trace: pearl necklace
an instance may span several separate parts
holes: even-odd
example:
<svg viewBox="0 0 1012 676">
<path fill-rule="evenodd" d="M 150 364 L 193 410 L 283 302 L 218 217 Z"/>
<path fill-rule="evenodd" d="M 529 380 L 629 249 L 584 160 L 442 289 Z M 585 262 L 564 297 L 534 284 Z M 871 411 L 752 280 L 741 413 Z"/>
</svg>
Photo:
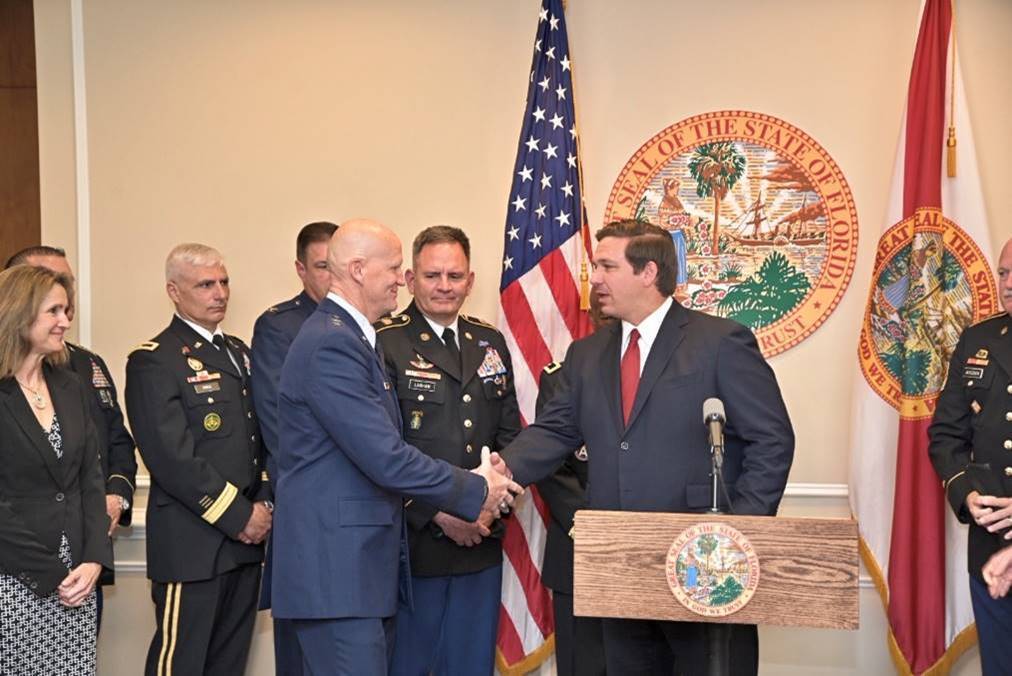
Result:
<svg viewBox="0 0 1012 676">
<path fill-rule="evenodd" d="M 31 394 L 30 401 L 36 408 L 41 410 L 46 408 L 47 403 L 44 397 L 36 390 L 23 383 L 19 380 L 17 380 L 18 384 L 24 389 L 29 391 Z"/>
</svg>

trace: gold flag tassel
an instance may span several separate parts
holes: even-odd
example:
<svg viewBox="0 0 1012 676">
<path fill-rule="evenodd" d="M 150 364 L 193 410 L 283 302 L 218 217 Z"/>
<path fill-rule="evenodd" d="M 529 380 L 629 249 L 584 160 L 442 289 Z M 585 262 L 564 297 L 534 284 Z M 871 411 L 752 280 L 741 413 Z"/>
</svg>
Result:
<svg viewBox="0 0 1012 676">
<path fill-rule="evenodd" d="M 589 276 L 587 268 L 586 254 L 584 250 L 581 261 L 580 274 L 580 311 L 590 311 L 590 291 Z"/>
<path fill-rule="evenodd" d="M 951 36 L 951 57 L 950 94 L 949 117 L 948 136 L 946 141 L 947 161 L 947 176 L 951 178 L 956 177 L 957 164 L 956 157 L 957 142 L 955 128 L 955 100 L 956 78 L 956 27 L 955 2 L 952 6 L 952 20 L 950 28 Z"/>
</svg>

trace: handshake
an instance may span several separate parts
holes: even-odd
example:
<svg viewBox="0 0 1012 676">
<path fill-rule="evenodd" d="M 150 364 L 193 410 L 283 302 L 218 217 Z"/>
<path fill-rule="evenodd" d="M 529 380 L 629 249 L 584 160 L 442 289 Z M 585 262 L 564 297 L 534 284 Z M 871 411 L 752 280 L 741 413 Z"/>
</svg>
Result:
<svg viewBox="0 0 1012 676">
<path fill-rule="evenodd" d="M 437 513 L 433 519 L 434 523 L 439 526 L 445 535 L 461 546 L 471 547 L 480 543 L 482 538 L 487 537 L 491 534 L 489 527 L 495 519 L 508 513 L 516 497 L 524 493 L 523 487 L 511 480 L 512 474 L 504 461 L 498 453 L 492 453 L 486 445 L 481 451 L 481 464 L 471 471 L 481 476 L 486 480 L 488 492 L 479 517 L 475 522 L 467 522 L 442 512 Z"/>
<path fill-rule="evenodd" d="M 522 495 L 524 491 L 523 487 L 512 481 L 512 474 L 505 462 L 498 453 L 490 453 L 488 446 L 483 446 L 481 453 L 481 464 L 471 471 L 485 478 L 488 488 L 487 496 L 481 510 L 491 515 L 490 521 L 509 512 L 516 496 Z"/>
</svg>

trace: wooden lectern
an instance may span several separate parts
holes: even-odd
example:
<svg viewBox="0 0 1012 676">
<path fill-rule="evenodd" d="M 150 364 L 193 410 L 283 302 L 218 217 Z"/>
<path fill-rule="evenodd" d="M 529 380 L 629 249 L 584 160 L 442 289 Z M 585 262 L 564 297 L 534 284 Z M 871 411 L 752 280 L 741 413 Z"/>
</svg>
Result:
<svg viewBox="0 0 1012 676">
<path fill-rule="evenodd" d="M 574 535 L 574 614 L 579 616 L 792 626 L 857 630 L 859 623 L 857 522 L 845 519 L 766 517 L 725 515 L 583 510 L 576 513 Z M 706 617 L 690 611 L 675 598 L 666 578 L 666 562 L 670 545 L 687 528 L 710 521 L 728 523 L 748 539 L 759 558 L 759 583 L 750 601 L 738 611 L 724 617 Z"/>
</svg>

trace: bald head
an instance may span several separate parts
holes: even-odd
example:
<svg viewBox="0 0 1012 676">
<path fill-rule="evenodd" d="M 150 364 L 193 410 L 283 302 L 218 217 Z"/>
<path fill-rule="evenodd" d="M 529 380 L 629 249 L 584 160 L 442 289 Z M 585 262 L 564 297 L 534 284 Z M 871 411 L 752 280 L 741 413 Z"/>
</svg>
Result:
<svg viewBox="0 0 1012 676">
<path fill-rule="evenodd" d="M 1006 311 L 1012 314 L 1012 239 L 1009 239 L 1002 248 L 999 258 L 997 268 L 997 277 L 1001 301 L 1003 306 Z"/>
<path fill-rule="evenodd" d="M 366 219 L 353 219 L 341 224 L 330 240 L 328 262 L 332 277 L 331 289 L 357 308 L 372 322 L 396 309 L 398 288 L 405 284 L 401 268 L 403 262 L 401 241 L 393 231 L 377 221 Z"/>
</svg>

